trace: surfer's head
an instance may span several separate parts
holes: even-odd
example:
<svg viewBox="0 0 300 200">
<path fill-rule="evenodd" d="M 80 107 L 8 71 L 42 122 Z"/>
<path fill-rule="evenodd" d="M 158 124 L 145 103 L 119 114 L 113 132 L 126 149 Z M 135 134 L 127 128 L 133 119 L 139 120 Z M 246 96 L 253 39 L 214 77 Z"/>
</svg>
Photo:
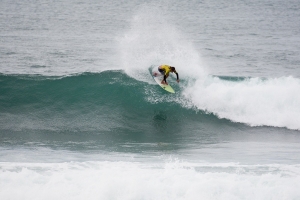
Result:
<svg viewBox="0 0 300 200">
<path fill-rule="evenodd" d="M 175 71 L 175 67 L 173 67 L 171 66 L 170 68 L 173 73 Z"/>
</svg>

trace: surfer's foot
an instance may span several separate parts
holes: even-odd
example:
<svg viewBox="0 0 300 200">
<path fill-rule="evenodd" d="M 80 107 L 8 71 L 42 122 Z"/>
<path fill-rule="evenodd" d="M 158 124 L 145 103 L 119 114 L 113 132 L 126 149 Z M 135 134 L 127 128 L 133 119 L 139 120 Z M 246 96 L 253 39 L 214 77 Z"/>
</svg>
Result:
<svg viewBox="0 0 300 200">
<path fill-rule="evenodd" d="M 157 76 L 157 73 L 154 73 L 153 76 Z"/>
</svg>

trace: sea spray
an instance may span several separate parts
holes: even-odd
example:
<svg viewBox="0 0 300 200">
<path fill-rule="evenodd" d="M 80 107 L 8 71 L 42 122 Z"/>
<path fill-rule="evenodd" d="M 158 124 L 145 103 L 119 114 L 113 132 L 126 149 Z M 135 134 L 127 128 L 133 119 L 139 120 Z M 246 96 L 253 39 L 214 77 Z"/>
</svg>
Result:
<svg viewBox="0 0 300 200">
<path fill-rule="evenodd" d="M 235 122 L 240 122 L 248 124 L 252 126 L 262 126 L 287 127 L 285 128 L 300 130 L 300 80 L 296 78 L 291 77 L 271 78 L 267 79 L 259 78 L 251 78 L 240 81 L 233 81 L 223 80 L 217 77 L 208 76 L 206 79 L 202 80 L 201 79 L 197 80 L 193 86 L 185 89 L 183 95 L 192 102 L 198 109 L 213 113 L 222 118 L 230 119 Z"/>
<path fill-rule="evenodd" d="M 185 35 L 172 23 L 172 16 L 165 15 L 165 11 L 154 5 L 148 4 L 143 4 L 135 13 L 130 22 L 130 26 L 126 32 L 118 38 L 119 42 L 120 58 L 120 65 L 127 74 L 138 80 L 148 82 L 152 82 L 152 78 L 149 74 L 148 68 L 153 65 L 158 66 L 162 64 L 167 64 L 175 66 L 180 75 L 180 78 L 193 77 L 198 77 L 204 75 L 203 65 L 200 56 L 193 46 L 192 42 L 186 39 Z"/>
</svg>

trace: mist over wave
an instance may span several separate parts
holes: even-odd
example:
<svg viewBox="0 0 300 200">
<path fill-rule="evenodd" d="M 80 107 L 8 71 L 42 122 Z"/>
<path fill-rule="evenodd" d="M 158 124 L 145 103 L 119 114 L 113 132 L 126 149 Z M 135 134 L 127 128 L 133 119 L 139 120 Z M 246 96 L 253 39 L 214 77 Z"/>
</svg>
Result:
<svg viewBox="0 0 300 200">
<path fill-rule="evenodd" d="M 192 42 L 188 40 L 182 32 L 178 30 L 173 22 L 174 20 L 173 16 L 168 16 L 167 12 L 153 4 L 144 4 L 137 9 L 137 10 L 130 21 L 130 25 L 127 31 L 118 38 L 120 55 L 120 65 L 125 72 L 130 76 L 134 77 L 135 79 L 147 82 L 152 82 L 151 78 L 147 69 L 153 65 L 169 64 L 175 66 L 180 72 L 180 77 L 202 77 L 205 73 L 204 67 L 200 55 L 193 46 Z"/>
</svg>

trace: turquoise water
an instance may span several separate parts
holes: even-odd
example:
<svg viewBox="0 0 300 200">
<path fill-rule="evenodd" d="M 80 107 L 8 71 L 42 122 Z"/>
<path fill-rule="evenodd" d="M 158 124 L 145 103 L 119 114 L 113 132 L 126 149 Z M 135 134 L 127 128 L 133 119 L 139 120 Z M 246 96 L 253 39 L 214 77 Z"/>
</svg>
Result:
<svg viewBox="0 0 300 200">
<path fill-rule="evenodd" d="M 300 114 L 299 32 L 299 4 L 295 1 L 211 1 L 139 1 L 123 2 L 115 1 L 103 2 L 91 0 L 83 2 L 63 0 L 51 2 L 30 0 L 25 2 L 2 1 L 0 5 L 0 199 L 231 199 L 299 199 L 300 167 Z M 167 79 L 177 93 L 169 94 L 156 85 L 148 70 L 161 64 L 175 65 L 180 77 L 180 84 L 172 76 Z"/>
</svg>

